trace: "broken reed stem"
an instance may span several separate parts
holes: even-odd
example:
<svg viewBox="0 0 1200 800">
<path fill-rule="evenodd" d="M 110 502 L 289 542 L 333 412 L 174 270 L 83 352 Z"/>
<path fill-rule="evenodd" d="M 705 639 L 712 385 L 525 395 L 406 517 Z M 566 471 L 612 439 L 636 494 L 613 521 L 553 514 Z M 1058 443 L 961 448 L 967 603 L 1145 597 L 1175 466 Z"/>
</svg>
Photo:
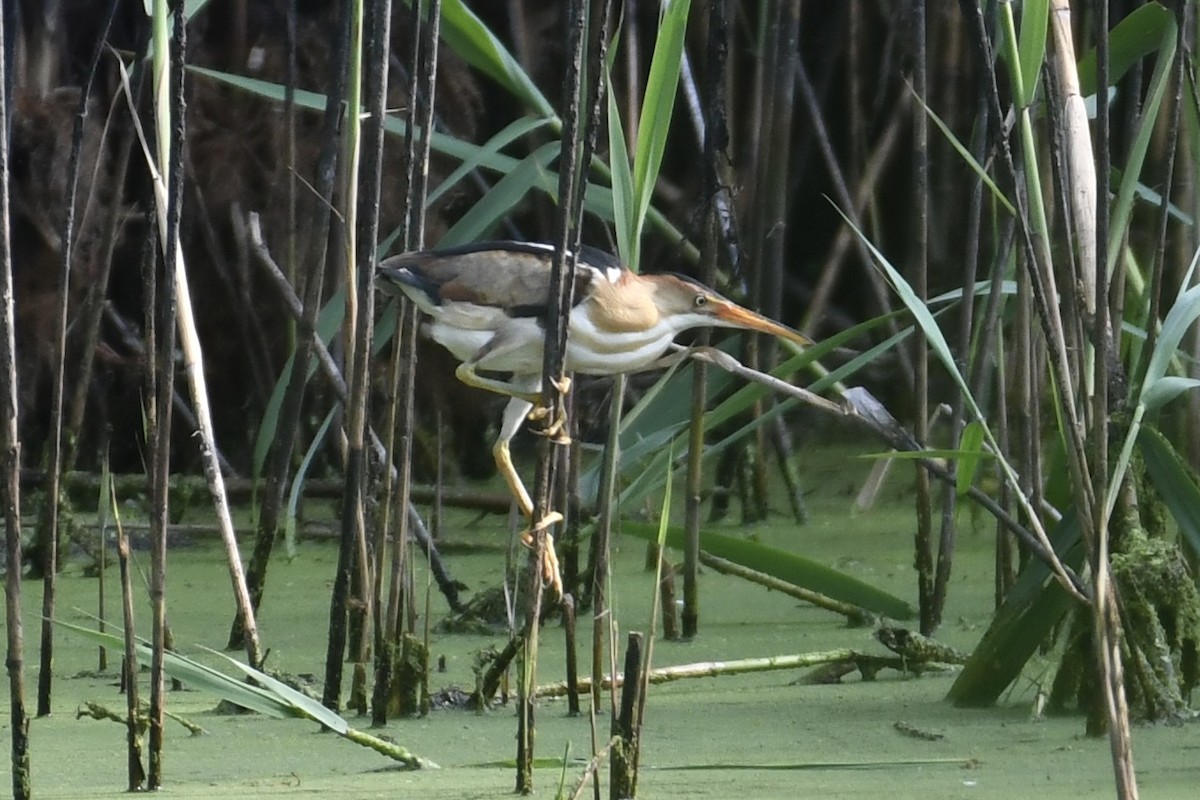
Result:
<svg viewBox="0 0 1200 800">
<path fill-rule="evenodd" d="M 481 694 L 479 707 L 484 707 L 496 693 L 499 689 L 503 678 L 510 664 L 520 648 L 521 642 L 520 637 L 514 636 L 507 642 L 505 647 L 491 662 L 481 681 Z"/>
<path fill-rule="evenodd" d="M 719 573 L 738 577 L 819 607 L 844 616 L 851 625 L 859 626 L 873 624 L 876 620 L 876 616 L 864 608 L 832 598 L 818 592 L 810 590 L 706 552 L 700 551 L 700 562 Z"/>
<path fill-rule="evenodd" d="M 128 714 L 122 715 L 105 706 L 93 701 L 86 701 L 83 705 L 77 708 L 75 718 L 80 719 L 86 716 L 99 721 L 107 720 L 124 725 L 128 724 L 129 718 Z M 181 725 L 193 736 L 203 735 L 206 731 L 201 726 L 182 716 L 171 712 L 166 712 L 167 717 Z M 142 705 L 138 710 L 135 724 L 139 730 L 144 729 L 148 723 L 148 719 L 143 712 L 148 710 L 148 706 Z"/>
<path fill-rule="evenodd" d="M 400 745 L 385 740 L 363 731 L 353 728 L 347 728 L 343 736 L 350 741 L 368 748 L 404 765 L 407 769 L 438 769 L 439 765 L 427 759 L 417 756 Z"/>
<path fill-rule="evenodd" d="M 636 796 L 638 742 L 637 737 L 640 726 L 638 720 L 643 687 L 642 660 L 643 634 L 631 631 L 628 635 L 619 715 L 613 718 L 611 734 L 619 742 L 611 750 L 610 800 L 621 800 Z"/>
<path fill-rule="evenodd" d="M 568 715 L 573 717 L 581 714 L 578 685 L 577 626 L 575 601 L 572 595 L 568 594 L 563 597 L 562 607 L 564 626 L 564 634 L 566 653 L 566 677 L 568 705 Z"/>
<path fill-rule="evenodd" d="M 703 662 L 655 669 L 648 672 L 644 677 L 648 684 L 655 685 L 683 680 L 784 670 L 791 670 L 831 663 L 850 662 L 868 662 L 900 669 L 904 660 L 898 657 L 875 655 L 852 649 L 838 649 L 811 653 L 725 661 Z M 537 686 L 537 696 L 544 698 L 564 697 L 568 690 L 565 681 Z M 611 675 L 605 675 L 598 685 L 602 689 L 621 688 L 626 682 L 626 674 L 617 674 L 615 682 Z M 579 691 L 590 691 L 593 687 L 592 679 L 585 678 L 580 681 Z M 916 663 L 909 660 L 909 667 Z M 944 662 L 926 662 L 939 664 Z"/>
<path fill-rule="evenodd" d="M 676 602 L 675 566 L 664 561 L 662 574 L 659 583 L 660 598 L 662 613 L 662 627 L 664 640 L 673 641 L 680 639 L 679 620 L 679 613 Z"/>
<path fill-rule="evenodd" d="M 113 487 L 110 482 L 107 501 L 112 512 L 117 535 L 117 548 L 121 591 L 124 649 L 122 663 L 123 686 L 127 697 L 127 771 L 129 792 L 135 792 L 141 789 L 146 777 L 142 761 L 142 734 L 138 724 L 139 694 L 137 679 L 138 672 L 132 582 L 130 568 L 130 546 L 120 519 L 119 506 Z"/>
</svg>

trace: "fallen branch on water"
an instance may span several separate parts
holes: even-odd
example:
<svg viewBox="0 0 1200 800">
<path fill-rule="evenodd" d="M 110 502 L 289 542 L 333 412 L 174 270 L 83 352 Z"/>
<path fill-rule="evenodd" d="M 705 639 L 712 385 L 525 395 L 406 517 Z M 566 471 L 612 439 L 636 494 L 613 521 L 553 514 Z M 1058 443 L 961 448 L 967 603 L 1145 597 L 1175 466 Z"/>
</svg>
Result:
<svg viewBox="0 0 1200 800">
<path fill-rule="evenodd" d="M 925 669 L 944 669 L 947 665 L 936 662 L 917 663 L 895 656 L 881 656 L 847 648 L 801 654 L 723 661 L 702 662 L 655 669 L 648 673 L 648 683 L 659 684 L 680 680 L 781 670 L 787 670 L 826 665 L 852 665 L 862 673 L 865 679 L 871 679 L 880 668 L 891 668 L 901 672 Z M 540 697 L 561 697 L 567 694 L 567 682 L 558 682 L 537 687 L 536 695 Z M 590 678 L 580 677 L 577 689 L 582 693 L 591 691 L 592 683 Z M 608 689 L 614 686 L 613 676 L 605 676 L 601 687 Z M 617 674 L 615 682 L 617 688 L 624 684 L 624 674 Z"/>
<path fill-rule="evenodd" d="M 736 563 L 701 550 L 699 554 L 700 562 L 719 573 L 738 577 L 819 607 L 845 616 L 851 626 L 861 626 L 875 623 L 877 619 L 876 615 L 857 605 L 840 601 L 823 594 Z"/>
<path fill-rule="evenodd" d="M 88 701 L 76 709 L 76 720 L 86 717 L 102 721 L 106 720 L 116 722 L 122 725 L 127 725 L 128 721 L 125 714 L 116 712 L 101 704 L 93 701 Z M 193 737 L 207 733 L 201 726 L 177 714 L 164 710 L 165 715 L 187 729 Z M 145 731 L 149 728 L 148 703 L 140 703 L 137 724 L 140 733 Z"/>
</svg>

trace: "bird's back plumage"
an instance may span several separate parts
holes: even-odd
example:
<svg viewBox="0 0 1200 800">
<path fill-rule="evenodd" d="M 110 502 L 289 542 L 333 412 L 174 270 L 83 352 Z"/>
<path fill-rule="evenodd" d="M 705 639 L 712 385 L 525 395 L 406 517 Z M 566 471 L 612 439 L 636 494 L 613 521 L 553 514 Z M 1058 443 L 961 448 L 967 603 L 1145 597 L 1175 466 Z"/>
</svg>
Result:
<svg viewBox="0 0 1200 800">
<path fill-rule="evenodd" d="M 463 303 L 501 309 L 510 317 L 532 317 L 543 319 L 549 311 L 551 271 L 554 249 L 546 245 L 520 242 L 492 242 L 436 250 L 407 253 L 386 259 L 380 266 L 381 275 L 392 280 L 426 311 L 436 315 L 436 308 L 451 303 Z M 585 246 L 580 252 L 574 295 L 576 304 L 585 297 L 592 280 L 616 280 L 624 269 L 613 256 Z"/>
</svg>

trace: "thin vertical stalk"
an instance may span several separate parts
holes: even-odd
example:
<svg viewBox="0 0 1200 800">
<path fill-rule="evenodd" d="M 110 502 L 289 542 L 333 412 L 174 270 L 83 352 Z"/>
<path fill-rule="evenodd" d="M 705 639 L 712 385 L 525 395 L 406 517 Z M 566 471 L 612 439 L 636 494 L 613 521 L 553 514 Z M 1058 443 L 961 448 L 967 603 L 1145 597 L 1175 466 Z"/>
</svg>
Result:
<svg viewBox="0 0 1200 800">
<path fill-rule="evenodd" d="M 1097 202 L 1095 206 L 1095 315 L 1090 333 L 1094 351 L 1094 381 L 1091 411 L 1092 483 L 1095 504 L 1093 515 L 1094 535 L 1093 564 L 1095 591 L 1093 606 L 1093 624 L 1102 694 L 1107 718 L 1110 748 L 1118 797 L 1124 800 L 1137 800 L 1138 790 L 1133 760 L 1122 656 L 1122 630 L 1117 586 L 1111 580 L 1109 557 L 1109 508 L 1106 500 L 1109 493 L 1109 378 L 1113 336 L 1110 318 L 1109 276 L 1109 172 L 1111 162 L 1108 95 L 1106 89 L 1109 83 L 1108 3 L 1100 3 L 1094 12 L 1097 65 L 1095 172 Z M 1059 0 L 1069 14 L 1068 0 Z M 1054 16 L 1061 18 L 1057 2 Z"/>
<path fill-rule="evenodd" d="M 725 0 L 715 0 L 709 6 L 708 32 L 703 90 L 706 103 L 703 136 L 704 179 L 706 207 L 704 242 L 701 257 L 701 280 L 710 286 L 716 271 L 721 229 L 719 198 L 730 199 L 721 174 L 720 161 L 728 156 L 723 149 L 728 139 L 726 88 L 729 41 L 728 7 Z M 681 624 L 683 638 L 693 638 L 698 632 L 699 606 L 698 581 L 704 427 L 703 416 L 707 401 L 707 364 L 697 361 L 694 365 L 685 501 L 684 601 L 684 608 Z M 697 336 L 700 347 L 709 344 L 710 332 L 706 328 Z"/>
<path fill-rule="evenodd" d="M 157 441 L 159 397 L 159 372 L 157 362 L 159 348 L 160 324 L 158 311 L 159 301 L 158 253 L 159 229 L 151 222 L 141 261 L 143 296 L 144 338 L 147 356 L 147 367 L 145 371 L 145 380 L 147 447 L 154 459 L 157 449 Z M 150 535 L 154 537 L 158 524 L 155 466 L 153 460 L 149 466 L 148 480 L 151 497 L 151 514 L 148 520 Z M 152 605 L 151 612 L 151 624 L 153 636 L 154 610 Z"/>
<path fill-rule="evenodd" d="M 1167 230 L 1170 219 L 1171 199 L 1175 173 L 1175 164 L 1179 148 L 1179 129 L 1184 101 L 1186 36 L 1187 27 L 1185 23 L 1178 28 L 1180 40 L 1176 49 L 1171 108 L 1165 148 L 1166 160 L 1160 185 L 1164 187 L 1160 205 L 1156 246 L 1151 278 L 1148 285 L 1149 305 L 1143 326 L 1146 332 L 1145 353 L 1153 353 L 1159 330 L 1156 320 L 1160 319 L 1168 236 Z M 1193 7 L 1189 1 L 1187 8 Z M 1139 379 L 1134 385 L 1141 384 Z"/>
<path fill-rule="evenodd" d="M 391 592 L 389 599 L 388 639 L 397 648 L 401 642 L 401 605 L 407 608 L 407 628 L 411 631 L 415 614 L 413 566 L 408 557 L 408 532 L 420 522 L 410 502 L 412 475 L 411 456 L 415 422 L 414 404 L 416 365 L 417 309 L 406 297 L 401 303 L 393 365 L 394 395 L 402 413 L 400 420 L 401 451 L 395 507 L 399 525 L 395 548 L 393 552 Z M 406 143 L 408 158 L 406 212 L 404 242 L 407 250 L 419 250 L 425 245 L 425 207 L 427 203 L 432 130 L 434 125 L 441 9 L 440 0 L 417 4 L 413 33 L 413 60 L 409 90 L 411 112 Z M 402 386 L 397 384 L 401 377 L 401 360 L 404 366 Z M 428 552 L 434 552 L 431 541 Z"/>
<path fill-rule="evenodd" d="M 5 574 L 6 626 L 6 664 L 10 693 L 10 764 L 12 793 L 15 800 L 27 800 L 32 794 L 29 749 L 29 717 L 25 703 L 24 673 L 23 624 L 21 613 L 21 572 L 22 556 L 20 502 L 20 444 L 18 418 L 12 255 L 10 232 L 10 176 L 9 153 L 10 86 L 8 72 L 8 24 L 6 4 L 0 4 L 0 428 L 0 458 L 3 464 L 6 569 Z"/>
<path fill-rule="evenodd" d="M 405 513 L 411 491 L 416 360 L 417 309 L 405 295 L 399 301 L 390 372 L 392 390 L 389 411 L 387 436 L 397 472 L 395 482 L 388 487 L 390 514 L 395 516 L 397 528 L 392 552 L 385 637 L 394 653 L 399 653 L 404 605 L 412 603 L 411 583 L 407 581 L 409 515 Z M 405 134 L 406 172 L 406 201 L 401 240 L 404 251 L 412 251 L 423 247 L 423 188 L 426 184 L 427 162 L 419 158 L 421 137 L 427 136 L 426 123 L 432 120 L 432 104 L 422 92 L 422 77 L 429 62 L 424 54 L 426 2 L 419 0 L 410 6 L 412 18 L 409 45 L 411 61 L 408 77 L 408 123 Z M 376 695 L 384 698 L 391 687 L 376 684 Z M 385 713 L 376 709 L 375 715 Z"/>
<path fill-rule="evenodd" d="M 568 318 L 572 309 L 579 234 L 579 221 L 576 199 L 581 181 L 580 168 L 581 95 L 589 0 L 574 0 L 566 6 L 566 27 L 569 57 L 563 84 L 565 102 L 558 183 L 560 203 L 556 219 L 555 252 L 551 266 L 550 292 L 551 306 L 547 310 L 542 381 L 544 402 L 548 407 L 550 423 L 565 419 L 565 396 L 554 388 L 565 385 L 565 361 Z M 552 511 L 555 464 L 560 461 L 565 442 L 558 436 L 548 436 L 542 441 L 536 470 L 532 535 L 534 539 L 529 558 L 522 655 L 523 661 L 519 684 L 518 711 L 516 790 L 524 795 L 533 792 L 534 734 L 534 710 L 538 646 L 547 542 Z"/>
<path fill-rule="evenodd" d="M 641 673 L 643 665 L 642 650 L 644 636 L 638 632 L 629 632 L 624 666 L 620 710 L 619 714 L 614 714 L 611 725 L 612 737 L 620 741 L 612 750 L 611 758 L 613 768 L 610 780 L 610 800 L 623 800 L 636 796 L 637 714 L 641 699 L 641 691 L 645 685 Z"/>
<path fill-rule="evenodd" d="M 298 73 L 297 54 L 297 0 L 285 0 L 284 44 L 285 48 L 285 80 L 283 110 L 283 121 L 285 133 L 284 150 L 288 173 L 286 181 L 286 201 L 288 233 L 285 246 L 284 270 L 290 286 L 297 285 L 296 267 L 298 262 L 297 243 L 297 184 L 298 180 L 296 154 L 297 131 L 295 94 Z M 296 343 L 296 322 L 289 317 L 288 330 L 290 342 L 294 347 Z"/>
<path fill-rule="evenodd" d="M 350 596 L 353 591 L 366 592 L 371 581 L 361 579 L 366 566 L 364 492 L 366 476 L 365 439 L 368 366 L 373 319 L 359 318 L 360 298 L 366 295 L 364 305 L 373 310 L 373 270 L 359 271 L 356 258 L 361 105 L 363 0 L 347 0 L 348 32 L 347 87 L 348 117 L 342 141 L 346 156 L 342 168 L 343 240 L 346 276 L 346 351 L 351 370 L 347 399 L 345 489 L 342 500 L 338 557 L 330 604 L 323 704 L 336 711 L 341 705 L 342 663 L 346 652 L 350 615 L 355 616 L 353 633 L 361 635 L 364 618 L 357 609 L 351 610 Z M 365 694 L 356 668 L 356 687 L 365 703 Z M 356 642 L 351 642 L 352 657 L 357 658 Z"/>
<path fill-rule="evenodd" d="M 374 163 L 367 169 L 367 181 L 375 183 L 367 189 L 368 197 L 373 197 L 374 208 L 368 218 L 369 232 L 362 237 L 368 244 L 369 256 L 360 270 L 373 278 L 378 236 L 378 206 L 382 176 L 383 124 L 387 94 L 388 60 L 390 53 L 391 0 L 373 0 L 370 6 L 370 35 L 368 42 L 369 120 L 367 154 Z M 379 726 L 386 724 L 388 691 L 391 683 L 393 651 L 385 624 L 383 588 L 383 577 L 388 538 L 391 530 L 393 504 L 391 496 L 396 486 L 389 468 L 384 474 L 384 497 L 381 520 L 376 527 L 372 552 L 374 566 L 370 591 L 374 658 L 374 683 L 371 703 L 372 725 Z M 394 392 L 389 409 L 389 433 L 395 430 L 397 399 Z M 401 351 L 400 324 L 393 341 L 395 352 Z"/>
<path fill-rule="evenodd" d="M 800 61 L 799 48 L 801 4 L 795 0 L 783 5 L 772 104 L 774 109 L 768 161 L 772 168 L 767 176 L 764 219 L 766 227 L 761 242 L 761 304 L 759 310 L 772 319 L 783 319 L 784 277 L 788 236 L 789 200 L 796 164 L 792 156 L 796 110 L 795 105 L 796 64 Z M 791 434 L 781 417 L 777 416 L 770 424 L 761 428 L 764 445 L 756 455 L 765 472 L 766 459 L 774 453 L 788 494 L 789 504 L 797 521 L 802 523 L 807 515 L 801 494 L 799 480 L 792 458 L 794 451 Z M 760 369 L 771 370 L 777 363 L 778 342 L 772 337 L 757 336 L 761 352 Z M 769 395 L 763 402 L 765 412 L 776 403 L 775 399 Z"/>
<path fill-rule="evenodd" d="M 625 29 L 623 39 L 625 78 L 625 93 L 626 105 L 623 116 L 627 122 L 626 133 L 626 147 L 629 152 L 634 152 L 640 120 L 640 105 L 639 100 L 643 95 L 640 85 L 641 68 L 640 37 L 638 33 L 638 0 L 624 0 L 623 19 Z"/>
<path fill-rule="evenodd" d="M 755 189 L 752 199 L 749 250 L 755 256 L 749 263 L 749 302 L 753 308 L 763 312 L 767 296 L 775 291 L 768 284 L 767 273 L 775 271 L 771 259 L 771 238 L 779 233 L 773 200 L 776 191 L 785 191 L 789 145 L 780 149 L 779 130 L 789 127 L 795 77 L 787 75 L 791 48 L 789 41 L 799 35 L 793 31 L 799 20 L 791 18 L 790 0 L 783 0 L 766 6 L 769 19 L 765 33 L 763 62 L 764 70 L 763 96 L 757 122 L 762 132 L 762 149 L 756 152 L 753 171 Z M 764 520 L 767 512 L 767 439 L 763 426 L 756 426 L 746 447 L 743 462 L 751 478 L 749 492 L 743 492 L 743 520 L 747 524 Z M 774 342 L 766 342 L 767 337 L 750 334 L 742 338 L 742 362 L 751 370 L 770 371 L 769 358 Z M 689 599 L 696 593 L 691 584 L 699 546 L 697 542 L 685 541 L 683 627 L 687 638 L 692 612 L 689 608 Z M 747 414 L 752 420 L 764 415 L 767 400 L 757 399 Z M 783 164 L 775 164 L 776 159 L 783 159 Z"/>
<path fill-rule="evenodd" d="M 600 709 L 603 676 L 607 668 L 605 661 L 605 644 L 611 640 L 609 630 L 613 623 L 608 605 L 609 552 L 612 533 L 619 515 L 616 498 L 620 458 L 619 433 L 627 378 L 619 373 L 613 379 L 608 421 L 608 433 L 601 461 L 599 487 L 597 500 L 598 512 L 597 526 L 592 538 L 589 572 L 591 577 L 590 602 L 593 623 L 592 654 L 592 709 Z"/>
<path fill-rule="evenodd" d="M 352 410 L 361 401 L 358 436 L 362 462 L 367 463 L 366 436 L 370 379 L 371 343 L 374 337 L 374 270 L 376 243 L 379 238 L 379 222 L 384 136 L 383 123 L 386 107 L 391 10 L 391 0 L 368 0 L 364 22 L 368 35 L 365 52 L 366 70 L 365 85 L 367 120 L 361 151 L 362 155 L 363 207 L 358 221 L 362 232 L 357 241 L 365 244 L 358 249 L 359 302 L 364 330 L 360 331 L 358 356 L 354 364 L 354 378 L 360 380 L 361 397 L 352 394 Z M 372 636 L 362 631 L 356 657 L 360 666 L 365 664 L 373 647 L 377 656 L 381 651 L 380 609 L 384 550 L 381 525 L 369 551 L 371 563 L 363 565 L 369 579 L 363 581 L 362 594 L 365 607 L 362 612 L 363 628 L 370 622 Z M 365 505 L 366 490 L 361 479 L 357 490 L 359 506 Z M 354 675 L 365 680 L 365 665 Z M 364 685 L 360 690 L 365 704 L 366 690 Z M 365 539 L 366 533 L 364 529 L 359 532 Z"/>
<path fill-rule="evenodd" d="M 393 537 L 389 583 L 389 593 L 384 635 L 393 645 L 398 644 L 400 635 L 402 607 L 405 601 L 403 576 L 408 554 L 408 536 L 411 518 L 407 512 L 412 479 L 411 461 L 414 420 L 414 396 L 416 360 L 417 308 L 406 297 L 401 299 L 397 317 L 397 325 L 390 368 L 392 397 L 388 423 L 391 458 L 397 471 L 388 492 L 389 517 L 395 517 L 396 532 Z"/>
<path fill-rule="evenodd" d="M 416 50 L 420 55 L 420 67 L 415 69 L 416 79 L 414 84 L 417 97 L 424 97 L 410 127 L 415 133 L 409 144 L 409 159 L 408 228 L 405 235 L 409 250 L 425 248 L 425 208 L 430 190 L 430 155 L 433 139 L 433 127 L 438 71 L 438 45 L 442 21 L 442 0 L 428 0 L 423 22 L 418 27 L 422 45 Z M 408 476 L 400 498 L 408 511 L 402 529 L 406 540 L 409 524 L 414 522 L 414 513 L 408 497 L 413 475 L 413 429 L 416 424 L 416 414 L 413 406 L 416 374 L 416 306 L 409 307 L 404 334 L 408 357 L 408 370 L 404 387 L 404 433 L 408 442 L 404 457 Z M 430 537 L 432 553 L 432 532 Z"/>
<path fill-rule="evenodd" d="M 343 131 L 344 157 L 340 197 L 344 235 L 342 264 L 345 290 L 342 335 L 345 362 L 349 377 L 349 390 L 343 418 L 345 486 L 340 517 L 341 538 L 353 548 L 351 575 L 347 591 L 345 624 L 347 637 L 346 660 L 353 663 L 349 707 L 361 714 L 366 711 L 364 648 L 368 648 L 369 597 L 371 564 L 366 541 L 365 505 L 368 480 L 364 438 L 367 395 L 363 388 L 366 367 L 359 368 L 364 334 L 368 336 L 365 348 L 369 354 L 373 315 L 365 312 L 364 305 L 373 303 L 373 269 L 367 269 L 366 300 L 364 304 L 358 257 L 362 135 L 362 114 L 365 0 L 353 0 L 347 104 L 348 111 Z"/>
<path fill-rule="evenodd" d="M 116 3 L 112 1 L 101 25 L 87 77 L 81 90 L 79 107 L 75 117 L 63 204 L 65 211 L 62 223 L 57 306 L 54 374 L 52 385 L 50 433 L 48 447 L 47 483 L 41 530 L 43 565 L 43 591 L 40 660 L 37 699 L 37 716 L 43 716 L 51 714 L 54 638 L 53 633 L 58 569 L 60 486 L 65 454 L 63 444 L 64 386 L 71 263 L 73 259 L 76 205 L 83 142 L 91 89 L 115 11 Z"/>
<path fill-rule="evenodd" d="M 913 113 L 913 173 L 915 200 L 913 226 L 912 276 L 910 282 L 919 299 L 923 302 L 928 298 L 929 207 L 928 115 L 921 113 Z M 915 549 L 915 562 L 917 570 L 920 629 L 923 634 L 932 635 L 940 619 L 940 609 L 936 608 L 934 587 L 935 575 L 932 535 L 932 502 L 929 476 L 925 470 L 917 470 L 915 477 L 916 530 Z M 913 336 L 914 392 L 914 436 L 921 445 L 926 445 L 929 435 L 929 365 L 927 340 L 919 329 Z M 913 6 L 912 26 L 913 40 L 913 72 L 914 92 L 928 103 L 927 58 L 926 38 L 927 34 L 926 7 L 924 0 L 917 0 Z"/>
<path fill-rule="evenodd" d="M 187 298 L 181 264 L 179 229 L 183 185 L 182 154 L 183 122 L 183 56 L 186 36 L 182 3 L 175 4 L 173 37 L 167 41 L 167 1 L 157 0 L 154 11 L 153 55 L 158 166 L 166 196 L 158 198 L 159 221 L 163 242 L 162 279 L 158 282 L 157 307 L 158 339 L 155 357 L 156 387 L 152 468 L 151 571 L 152 644 L 148 789 L 161 789 L 163 777 L 164 714 L 165 710 L 164 655 L 167 644 L 166 611 L 166 538 L 169 522 L 169 494 L 172 404 L 178 308 Z"/>
<path fill-rule="evenodd" d="M 109 467 L 109 435 L 110 431 L 106 430 L 101 446 L 102 459 L 100 487 L 98 501 L 98 526 L 96 564 L 97 572 L 97 631 L 104 633 L 107 627 L 107 580 L 108 556 L 107 539 L 110 506 L 108 496 L 112 479 Z M 108 649 L 102 645 L 97 648 L 97 672 L 102 674 L 108 670 Z"/>
<path fill-rule="evenodd" d="M 957 493 L 954 486 L 946 484 L 942 496 L 943 504 L 933 590 L 933 606 L 941 612 L 945 606 L 956 541 Z M 983 182 L 976 177 L 972 184 L 967 215 L 967 230 L 964 245 L 962 287 L 974 287 L 977 278 L 980 244 L 984 213 Z M 967 374 L 975 317 L 975 298 L 966 295 L 962 302 L 956 358 L 960 372 Z M 976 110 L 974 131 L 971 142 L 971 153 L 977 163 L 983 163 L 987 147 L 987 130 L 988 108 L 983 86 L 981 82 L 976 84 Z M 965 424 L 966 405 L 963 391 L 955 391 L 953 403 L 951 443 L 960 442 Z M 998 550 L 1012 540 L 1005 532 L 998 531 L 996 542 Z M 981 368 L 992 351 L 981 347 L 979 360 Z M 994 286 L 989 303 L 999 296 Z"/>
</svg>

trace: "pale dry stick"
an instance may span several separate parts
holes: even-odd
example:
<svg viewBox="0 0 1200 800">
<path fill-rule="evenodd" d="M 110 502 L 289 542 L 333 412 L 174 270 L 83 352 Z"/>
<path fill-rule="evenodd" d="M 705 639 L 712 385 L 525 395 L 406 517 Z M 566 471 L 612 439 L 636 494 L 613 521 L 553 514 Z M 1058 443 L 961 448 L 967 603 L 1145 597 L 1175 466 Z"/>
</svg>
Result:
<svg viewBox="0 0 1200 800">
<path fill-rule="evenodd" d="M 700 662 L 656 669 L 648 672 L 645 676 L 649 684 L 654 685 L 681 680 L 785 670 L 793 670 L 826 664 L 868 659 L 887 659 L 891 661 L 893 657 L 868 654 L 853 649 L 844 648 L 833 650 L 791 655 L 774 656 L 723 661 Z M 566 695 L 567 687 L 565 682 L 558 682 L 537 687 L 537 696 L 544 698 L 562 697 Z M 624 676 L 617 673 L 615 682 L 611 673 L 602 677 L 601 685 L 604 689 L 617 688 L 623 686 Z M 580 678 L 580 691 L 589 691 L 592 687 L 592 678 Z"/>
<path fill-rule="evenodd" d="M 261 665 L 263 656 L 253 609 L 244 574 L 234 526 L 225 491 L 223 475 L 216 455 L 217 451 L 204 369 L 203 354 L 196 326 L 181 246 L 176 246 L 173 268 L 177 298 L 177 324 L 183 356 L 183 366 L 190 387 L 200 435 L 199 450 L 224 545 L 235 597 L 242 620 L 248 661 L 255 666 Z M 133 100 L 128 73 L 122 60 L 117 56 L 122 87 L 153 184 L 159 225 L 165 232 L 167 208 L 166 185 L 153 160 Z"/>
</svg>

